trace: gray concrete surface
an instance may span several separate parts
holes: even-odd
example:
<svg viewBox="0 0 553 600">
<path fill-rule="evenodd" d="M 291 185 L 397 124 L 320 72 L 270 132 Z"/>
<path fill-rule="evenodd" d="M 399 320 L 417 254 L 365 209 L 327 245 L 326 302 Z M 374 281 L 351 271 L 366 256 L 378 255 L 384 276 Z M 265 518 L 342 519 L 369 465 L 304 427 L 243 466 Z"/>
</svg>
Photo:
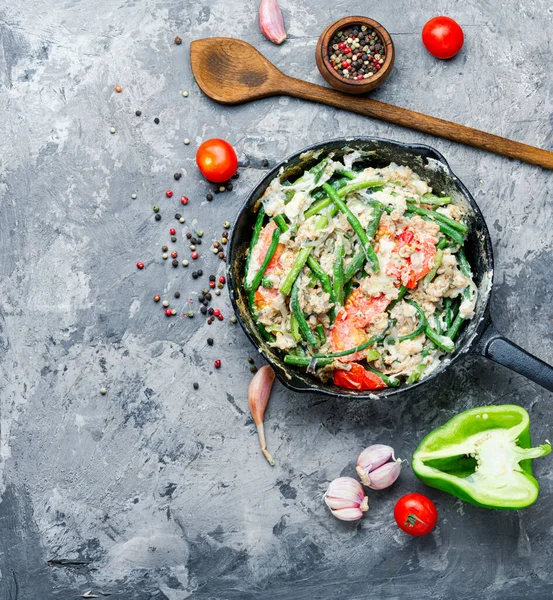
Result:
<svg viewBox="0 0 553 600">
<path fill-rule="evenodd" d="M 189 72 L 188 45 L 195 38 L 224 34 L 249 40 L 287 73 L 320 83 L 313 56 L 317 36 L 329 21 L 354 12 L 369 15 L 386 25 L 396 41 L 397 57 L 393 75 L 374 97 L 549 148 L 553 147 L 552 93 L 553 9 L 547 0 L 420 3 L 403 0 L 373 4 L 323 0 L 281 0 L 290 39 L 279 48 L 262 38 L 257 26 L 257 0 L 66 1 L 18 0 L 0 8 L 0 370 L 1 417 L 0 600 L 73 599 L 88 593 L 120 600 L 381 599 L 428 598 L 543 599 L 552 597 L 551 550 L 553 479 L 550 457 L 534 463 L 542 488 L 537 504 L 520 512 L 499 512 L 476 508 L 424 486 L 406 468 L 394 489 L 370 495 L 371 511 L 357 527 L 334 521 L 320 499 L 329 480 L 352 472 L 358 452 L 372 442 L 392 443 L 399 456 L 409 458 L 422 436 L 465 407 L 514 401 L 530 410 L 535 441 L 553 436 L 552 395 L 517 375 L 474 356 L 423 389 L 389 403 L 336 401 L 315 395 L 295 395 L 276 385 L 267 416 L 267 437 L 277 463 L 271 470 L 262 458 L 247 407 L 248 357 L 254 352 L 239 327 L 231 325 L 227 291 L 215 302 L 227 318 L 208 327 L 202 319 L 165 318 L 151 296 L 181 291 L 179 310 L 204 286 L 191 278 L 191 269 L 174 269 L 159 256 L 182 192 L 191 198 L 182 212 L 190 225 L 206 230 L 200 264 L 206 274 L 223 269 L 207 248 L 262 174 L 261 160 L 273 163 L 303 146 L 332 137 L 359 133 L 427 143 L 442 151 L 480 204 L 494 238 L 497 273 L 492 312 L 499 330 L 544 360 L 553 361 L 552 177 L 543 170 L 333 109 L 284 98 L 233 108 L 220 107 L 203 97 Z M 206 186 L 194 166 L 195 147 L 212 135 L 227 138 L 237 147 L 244 169 L 234 192 L 205 201 Z M 412 489 L 429 493 L 441 514 L 437 529 L 425 539 L 410 539 L 397 530 L 391 515 L 396 498 Z M 467 34 L 464 52 L 449 63 L 432 60 L 420 43 L 420 30 L 427 19 L 443 12 L 459 20 Z M 161 204 L 163 220 L 156 224 L 150 207 Z M 185 174 L 178 184 L 171 175 L 179 169 Z M 172 201 L 163 196 L 167 187 L 176 191 Z M 221 371 L 213 370 L 213 359 L 222 358 Z M 184 45 L 171 44 L 178 33 Z M 137 259 L 148 266 L 138 273 Z M 179 234 L 181 256 L 186 247 Z"/>
</svg>

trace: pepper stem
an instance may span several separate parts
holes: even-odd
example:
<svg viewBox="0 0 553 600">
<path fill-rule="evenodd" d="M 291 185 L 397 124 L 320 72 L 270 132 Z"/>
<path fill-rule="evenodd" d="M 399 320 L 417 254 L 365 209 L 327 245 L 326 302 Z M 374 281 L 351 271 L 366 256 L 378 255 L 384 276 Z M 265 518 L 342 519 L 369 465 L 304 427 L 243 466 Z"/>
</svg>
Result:
<svg viewBox="0 0 553 600">
<path fill-rule="evenodd" d="M 261 450 L 263 454 L 271 466 L 275 466 L 275 461 L 269 452 L 266 447 L 266 441 L 264 431 L 264 426 L 262 421 L 261 423 L 257 424 L 258 437 L 260 442 Z"/>
</svg>

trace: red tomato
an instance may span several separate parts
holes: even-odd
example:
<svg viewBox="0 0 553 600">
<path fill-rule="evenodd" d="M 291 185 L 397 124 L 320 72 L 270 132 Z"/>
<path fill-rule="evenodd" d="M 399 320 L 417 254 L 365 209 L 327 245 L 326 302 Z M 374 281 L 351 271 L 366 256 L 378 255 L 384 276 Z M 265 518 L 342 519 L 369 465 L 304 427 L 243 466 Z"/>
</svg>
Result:
<svg viewBox="0 0 553 600">
<path fill-rule="evenodd" d="M 437 510 L 433 502 L 425 496 L 419 493 L 409 493 L 398 500 L 394 509 L 394 517 L 397 524 L 401 530 L 410 535 L 415 536 L 420 536 L 428 534 L 435 527 L 437 520 Z"/>
<path fill-rule="evenodd" d="M 356 363 L 352 363 L 350 371 L 338 370 L 334 371 L 334 384 L 341 387 L 362 391 L 386 388 L 387 386 L 377 375 L 365 369 L 360 365 Z"/>
<path fill-rule="evenodd" d="M 214 138 L 203 142 L 198 149 L 196 155 L 196 161 L 199 168 L 204 177 L 210 181 L 216 183 L 221 183 L 230 179 L 235 173 L 238 166 L 238 162 L 236 153 L 232 146 L 227 142 L 221 139 Z"/>
<path fill-rule="evenodd" d="M 448 59 L 454 57 L 462 48 L 464 41 L 464 36 L 463 31 L 459 24 L 454 20 L 445 16 L 438 16 L 428 21 L 425 25 L 422 31 L 422 40 L 427 50 L 434 56 L 441 59 Z"/>
</svg>

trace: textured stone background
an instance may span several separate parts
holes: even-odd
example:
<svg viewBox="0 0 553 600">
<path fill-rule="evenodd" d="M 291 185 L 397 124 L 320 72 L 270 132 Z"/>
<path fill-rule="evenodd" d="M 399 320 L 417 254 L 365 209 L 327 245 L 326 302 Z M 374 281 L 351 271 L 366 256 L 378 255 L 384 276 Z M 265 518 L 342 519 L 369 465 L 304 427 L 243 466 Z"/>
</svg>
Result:
<svg viewBox="0 0 553 600">
<path fill-rule="evenodd" d="M 175 270 L 159 256 L 182 192 L 192 199 L 184 211 L 188 224 L 205 230 L 202 265 L 205 274 L 223 267 L 207 250 L 260 176 L 263 157 L 273 163 L 302 147 L 332 137 L 359 133 L 432 144 L 444 154 L 481 206 L 493 236 L 497 266 L 493 313 L 498 328 L 529 351 L 553 363 L 552 177 L 543 170 L 336 110 L 281 97 L 230 109 L 203 98 L 190 73 L 187 46 L 192 39 L 216 35 L 236 36 L 251 42 L 289 74 L 321 83 L 312 58 L 317 36 L 329 21 L 351 13 L 368 14 L 384 24 L 395 38 L 397 53 L 395 72 L 374 97 L 549 148 L 553 146 L 552 94 L 553 10 L 548 0 L 436 2 L 397 0 L 372 5 L 328 0 L 281 0 L 290 39 L 280 48 L 263 39 L 257 27 L 257 0 L 17 1 L 0 8 L 0 381 L 1 409 L 0 600 L 71 599 L 90 591 L 123 600 L 162 599 L 174 600 L 430 598 L 542 599 L 552 597 L 551 550 L 553 479 L 550 457 L 534 463 L 543 490 L 536 505 L 521 512 L 486 511 L 423 487 L 407 468 L 394 489 L 370 495 L 371 510 L 357 528 L 332 519 L 320 499 L 330 479 L 351 473 L 359 450 L 373 442 L 390 443 L 407 459 L 425 433 L 463 409 L 488 403 L 516 402 L 530 410 L 535 441 L 552 436 L 552 395 L 517 375 L 474 356 L 423 389 L 389 403 L 336 401 L 315 395 L 295 395 L 276 385 L 267 417 L 267 435 L 278 465 L 271 470 L 261 457 L 246 402 L 247 356 L 254 352 L 239 327 L 226 320 L 209 328 L 202 319 L 166 319 L 151 296 L 181 291 L 180 309 L 203 287 L 183 268 Z M 197 144 L 212 135 L 230 139 L 246 166 L 234 192 L 205 202 L 206 188 L 192 162 Z M 437 529 L 425 539 L 410 539 L 397 530 L 391 515 L 395 499 L 411 490 L 426 491 L 436 502 L 441 517 Z M 458 19 L 467 34 L 464 52 L 451 62 L 435 61 L 423 49 L 419 33 L 426 19 L 443 12 Z M 47 561 L 64 559 L 88 564 L 49 567 Z M 156 224 L 150 206 L 162 204 L 164 220 Z M 215 303 L 230 317 L 227 292 Z M 224 361 L 220 372 L 211 368 L 215 357 Z M 171 175 L 180 168 L 185 176 L 176 184 Z M 177 33 L 185 40 L 180 48 L 171 43 Z M 162 195 L 169 186 L 176 192 L 172 201 Z M 209 333 L 216 339 L 213 349 L 204 342 Z M 146 270 L 137 272 L 136 260 L 147 262 Z"/>
</svg>

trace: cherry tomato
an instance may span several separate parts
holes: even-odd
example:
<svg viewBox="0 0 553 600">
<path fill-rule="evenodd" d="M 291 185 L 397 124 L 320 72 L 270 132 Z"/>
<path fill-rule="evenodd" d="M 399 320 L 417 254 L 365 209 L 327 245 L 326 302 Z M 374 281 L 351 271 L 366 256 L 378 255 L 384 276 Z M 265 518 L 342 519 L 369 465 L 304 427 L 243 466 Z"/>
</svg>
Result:
<svg viewBox="0 0 553 600">
<path fill-rule="evenodd" d="M 448 59 L 454 57 L 462 48 L 464 41 L 464 36 L 463 31 L 459 24 L 454 20 L 445 16 L 438 16 L 428 21 L 425 25 L 422 31 L 422 40 L 427 50 L 434 56 L 441 59 Z"/>
<path fill-rule="evenodd" d="M 360 365 L 356 363 L 352 363 L 350 371 L 338 370 L 334 371 L 334 384 L 341 387 L 362 391 L 386 388 L 387 386 L 377 375 L 365 369 Z"/>
<path fill-rule="evenodd" d="M 428 534 L 435 527 L 437 520 L 437 510 L 433 502 L 425 496 L 419 493 L 409 493 L 398 500 L 394 509 L 394 517 L 397 524 L 401 530 L 410 535 L 415 536 L 420 536 Z"/>
<path fill-rule="evenodd" d="M 213 138 L 202 143 L 196 154 L 196 161 L 199 168 L 204 177 L 210 181 L 216 183 L 221 183 L 230 179 L 236 172 L 238 165 L 237 155 L 233 147 L 227 141 L 217 138 Z"/>
</svg>

